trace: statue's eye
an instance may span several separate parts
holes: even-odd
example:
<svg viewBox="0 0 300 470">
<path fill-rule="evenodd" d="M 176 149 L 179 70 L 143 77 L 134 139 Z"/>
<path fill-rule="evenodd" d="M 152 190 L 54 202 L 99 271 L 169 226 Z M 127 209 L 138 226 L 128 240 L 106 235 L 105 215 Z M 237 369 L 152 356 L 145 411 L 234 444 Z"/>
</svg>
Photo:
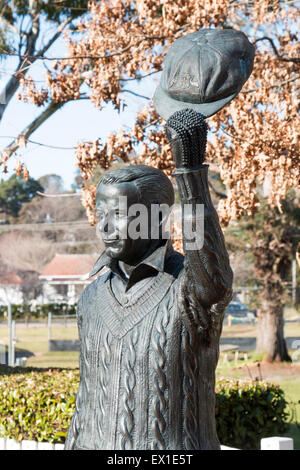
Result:
<svg viewBox="0 0 300 470">
<path fill-rule="evenodd" d="M 114 211 L 115 217 L 119 219 L 120 218 L 122 218 L 127 217 L 127 213 L 125 211 L 117 209 L 117 210 Z"/>
<path fill-rule="evenodd" d="M 97 211 L 96 212 L 96 216 L 98 220 L 103 220 L 103 219 L 105 216 L 105 212 L 100 210 L 99 210 Z"/>
</svg>

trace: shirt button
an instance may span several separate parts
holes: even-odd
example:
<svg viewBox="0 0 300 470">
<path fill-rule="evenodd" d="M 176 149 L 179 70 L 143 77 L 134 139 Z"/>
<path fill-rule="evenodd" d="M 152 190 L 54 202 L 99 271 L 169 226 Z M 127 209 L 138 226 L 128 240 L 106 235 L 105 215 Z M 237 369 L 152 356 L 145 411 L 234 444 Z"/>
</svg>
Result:
<svg viewBox="0 0 300 470">
<path fill-rule="evenodd" d="M 123 305 L 128 303 L 128 299 L 126 295 L 122 295 L 122 299 L 121 297 L 122 301 L 122 303 Z"/>
</svg>

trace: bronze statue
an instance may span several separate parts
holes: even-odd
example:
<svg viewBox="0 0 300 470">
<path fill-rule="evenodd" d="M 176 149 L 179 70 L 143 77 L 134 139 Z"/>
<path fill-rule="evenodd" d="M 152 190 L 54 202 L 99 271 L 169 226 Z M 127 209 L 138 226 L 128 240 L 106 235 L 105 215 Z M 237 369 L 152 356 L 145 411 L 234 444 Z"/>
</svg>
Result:
<svg viewBox="0 0 300 470">
<path fill-rule="evenodd" d="M 126 210 L 138 203 L 149 209 L 156 204 L 171 206 L 174 202 L 173 186 L 165 174 L 157 169 L 143 165 L 127 167 L 106 173 L 98 184 L 95 206 L 99 216 L 99 227 L 105 247 L 90 275 L 96 276 L 104 266 L 110 268 L 84 290 L 78 302 L 78 323 L 81 346 L 80 361 L 80 385 L 76 400 L 76 407 L 65 445 L 65 449 L 141 449 L 172 449 L 176 450 L 219 449 L 215 420 L 215 373 L 219 352 L 219 341 L 224 313 L 232 294 L 232 273 L 218 217 L 210 197 L 207 175 L 209 166 L 204 164 L 207 130 L 205 117 L 196 110 L 180 106 L 167 120 L 166 131 L 171 147 L 176 169 L 174 173 L 178 186 L 183 209 L 182 219 L 184 256 L 174 250 L 170 241 L 165 239 L 162 228 L 164 216 L 159 218 L 159 236 L 134 238 L 129 233 L 129 226 L 136 218 Z M 197 206 L 203 209 L 204 233 L 197 233 L 192 246 L 185 230 L 186 223 L 197 227 Z M 152 220 L 149 214 L 142 227 L 151 229 Z M 120 207 L 120 197 L 126 198 L 127 206 Z"/>
</svg>

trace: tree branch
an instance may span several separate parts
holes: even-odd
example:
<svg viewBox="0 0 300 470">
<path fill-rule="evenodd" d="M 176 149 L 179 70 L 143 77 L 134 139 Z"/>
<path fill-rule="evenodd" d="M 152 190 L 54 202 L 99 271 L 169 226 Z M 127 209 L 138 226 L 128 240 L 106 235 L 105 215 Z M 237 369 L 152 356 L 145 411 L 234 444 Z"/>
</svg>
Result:
<svg viewBox="0 0 300 470">
<path fill-rule="evenodd" d="M 81 194 L 76 193 L 72 193 L 52 194 L 46 194 L 39 191 L 36 191 L 36 195 L 37 194 L 40 196 L 51 198 L 66 197 L 81 197 Z"/>
<path fill-rule="evenodd" d="M 32 144 L 44 147 L 61 150 L 74 150 L 77 148 L 75 147 L 66 147 L 58 146 L 47 144 L 40 142 L 38 142 L 28 138 L 27 140 L 26 138 L 26 142 L 32 143 Z M 0 138 L 4 138 L 7 139 L 7 138 L 16 140 L 21 137 L 19 135 L 18 137 L 12 136 L 0 136 Z"/>
<path fill-rule="evenodd" d="M 8 158 L 18 149 L 20 145 L 18 141 L 20 137 L 31 143 L 42 146 L 52 148 L 66 150 L 72 150 L 76 147 L 61 147 L 45 144 L 28 139 L 41 125 L 59 109 L 65 104 L 69 102 L 75 100 L 70 100 L 65 102 L 59 103 L 51 102 L 45 110 L 21 132 L 19 136 L 12 141 L 9 146 L 4 149 L 3 152 Z M 90 99 L 83 94 L 77 99 L 81 100 Z"/>
<path fill-rule="evenodd" d="M 53 44 L 60 36 L 67 25 L 71 23 L 72 19 L 73 18 L 68 18 L 57 28 L 56 32 L 48 42 L 35 56 L 37 58 L 38 58 L 44 55 L 44 54 Z"/>
<path fill-rule="evenodd" d="M 268 89 L 277 88 L 281 88 L 280 87 L 295 81 L 300 78 L 300 75 L 296 75 L 296 76 L 284 81 L 270 86 L 266 88 Z M 254 88 L 256 89 L 243 90 L 239 93 L 245 93 L 243 94 L 255 92 L 259 90 L 259 88 Z"/>
<path fill-rule="evenodd" d="M 126 89 L 122 89 L 121 93 L 122 91 L 122 93 L 125 92 L 129 93 L 137 97 L 145 99 L 150 100 L 151 98 L 137 93 L 131 90 Z"/>
<path fill-rule="evenodd" d="M 51 116 L 66 103 L 57 103 L 51 102 L 45 110 L 28 126 L 20 134 L 26 141 L 35 131 L 39 127 Z M 3 152 L 6 156 L 10 157 L 19 147 L 20 145 L 17 138 L 6 147 Z"/>
<path fill-rule="evenodd" d="M 122 78 L 118 80 L 120 81 L 129 81 L 140 80 L 142 79 L 161 72 L 161 70 L 156 70 L 147 74 L 139 76 L 140 75 L 134 76 L 136 77 Z"/>
<path fill-rule="evenodd" d="M 135 43 L 131 43 L 127 45 L 127 46 L 120 50 L 109 54 L 99 55 L 101 56 L 93 55 L 85 55 L 62 57 L 55 57 L 35 56 L 37 55 L 29 56 L 30 55 L 25 56 L 21 56 L 15 53 L 3 53 L 4 55 L 17 56 L 21 59 L 23 58 L 44 60 L 53 61 L 62 61 L 71 60 L 78 59 L 76 60 L 83 59 L 98 60 L 105 59 L 120 55 L 128 51 L 131 47 L 135 47 L 138 45 Z M 170 38 L 167 36 L 131 36 L 136 38 L 140 38 L 139 43 L 144 41 L 165 40 Z M 185 28 L 179 28 L 175 33 L 185 29 L 189 25 L 186 25 Z"/>
<path fill-rule="evenodd" d="M 210 179 L 208 179 L 208 184 L 209 186 L 212 190 L 215 195 L 220 199 L 226 199 L 227 197 L 227 195 L 223 193 L 222 193 L 217 190 L 216 189 L 212 183 Z"/>
<path fill-rule="evenodd" d="M 24 76 L 27 73 L 29 68 L 36 60 L 41 59 L 41 57 L 53 44 L 59 37 L 68 24 L 73 20 L 68 18 L 58 27 L 55 33 L 52 37 L 43 48 L 38 51 L 36 55 L 33 55 L 39 31 L 38 25 L 36 23 L 33 29 L 34 34 L 28 36 L 26 48 L 26 53 L 23 57 L 17 54 L 7 54 L 10 55 L 19 56 L 20 60 L 15 72 L 9 80 L 5 87 L 3 93 L 4 99 L 4 103 L 0 103 L 0 121 L 1 121 L 5 110 L 14 95 L 19 87 L 19 81 L 17 77 L 18 72 L 22 72 Z"/>
<path fill-rule="evenodd" d="M 0 23 L 2 23 L 9 29 L 14 33 L 19 35 L 21 36 L 25 36 L 25 33 L 20 29 L 14 25 L 12 24 L 2 16 L 0 11 Z"/>
<path fill-rule="evenodd" d="M 30 31 L 26 35 L 27 40 L 26 49 L 24 57 L 20 57 L 19 63 L 16 69 L 15 75 L 10 78 L 4 89 L 4 104 L 3 101 L 0 105 L 0 122 L 4 112 L 19 86 L 19 82 L 16 75 L 19 70 L 27 63 L 27 57 L 33 54 L 40 29 L 39 26 L 39 17 L 33 9 L 30 14 L 32 21 Z"/>
<path fill-rule="evenodd" d="M 155 119 L 152 121 L 151 121 L 142 128 L 144 130 L 151 126 L 156 124 L 157 123 L 161 120 L 160 116 L 159 118 Z"/>
<path fill-rule="evenodd" d="M 269 41 L 273 50 L 273 51 L 277 57 L 280 61 L 287 62 L 300 63 L 300 57 L 294 57 L 288 58 L 290 57 L 284 57 L 281 55 L 279 53 L 275 45 L 273 40 L 269 37 L 267 36 L 263 36 L 255 41 L 255 43 L 265 40 Z"/>
</svg>

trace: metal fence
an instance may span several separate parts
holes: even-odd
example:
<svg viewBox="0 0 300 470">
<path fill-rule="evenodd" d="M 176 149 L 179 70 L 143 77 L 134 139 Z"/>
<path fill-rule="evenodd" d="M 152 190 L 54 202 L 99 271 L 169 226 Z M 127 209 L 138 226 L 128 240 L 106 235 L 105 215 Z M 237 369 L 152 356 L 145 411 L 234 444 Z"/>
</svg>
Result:
<svg viewBox="0 0 300 470">
<path fill-rule="evenodd" d="M 71 314 L 61 315 L 53 315 L 53 314 L 49 312 L 48 315 L 48 340 L 49 342 L 52 338 L 52 327 L 54 323 L 58 324 L 59 323 L 63 324 L 65 328 L 66 328 L 72 319 L 72 323 L 76 323 L 76 314 L 72 315 Z M 59 320 L 57 321 L 55 322 L 55 320 Z"/>
<path fill-rule="evenodd" d="M 0 343 L 0 364 L 4 364 L 7 365 L 8 363 L 8 348 L 6 344 Z"/>
</svg>

